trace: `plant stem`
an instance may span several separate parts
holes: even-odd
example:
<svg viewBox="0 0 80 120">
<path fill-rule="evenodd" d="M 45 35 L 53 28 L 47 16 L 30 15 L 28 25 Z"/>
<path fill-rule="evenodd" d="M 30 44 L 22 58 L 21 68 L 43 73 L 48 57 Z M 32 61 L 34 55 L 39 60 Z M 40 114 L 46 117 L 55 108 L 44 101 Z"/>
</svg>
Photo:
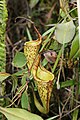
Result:
<svg viewBox="0 0 80 120">
<path fill-rule="evenodd" d="M 75 74 L 76 84 L 77 82 L 76 87 L 75 94 L 75 98 L 78 102 L 79 92 L 79 83 L 78 85 L 79 79 L 79 61 L 78 64 L 75 69 Z M 71 120 L 77 120 L 78 119 L 78 115 L 79 109 L 76 109 L 73 113 L 73 119 Z M 78 106 L 78 103 L 76 101 L 76 106 Z"/>
<path fill-rule="evenodd" d="M 80 0 L 77 0 L 77 6 L 78 14 L 78 18 L 79 30 L 79 50 L 80 48 Z"/>
<path fill-rule="evenodd" d="M 28 37 L 29 40 L 32 41 L 32 38 L 30 32 L 28 28 L 26 28 L 27 33 Z"/>
<path fill-rule="evenodd" d="M 54 73 L 55 70 L 60 59 L 62 52 L 63 45 L 59 52 L 55 63 L 52 69 L 52 73 Z"/>
</svg>

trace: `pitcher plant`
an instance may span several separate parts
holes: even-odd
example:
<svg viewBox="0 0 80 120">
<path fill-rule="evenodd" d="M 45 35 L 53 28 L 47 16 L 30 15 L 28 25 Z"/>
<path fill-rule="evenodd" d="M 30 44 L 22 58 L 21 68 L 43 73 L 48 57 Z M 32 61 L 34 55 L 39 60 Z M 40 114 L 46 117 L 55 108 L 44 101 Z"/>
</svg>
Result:
<svg viewBox="0 0 80 120">
<path fill-rule="evenodd" d="M 42 39 L 40 34 L 34 25 L 34 28 L 37 33 L 39 38 L 37 40 L 33 40 L 25 43 L 24 46 L 24 53 L 26 57 L 27 61 L 27 65 L 33 76 L 35 83 L 37 86 L 39 95 L 43 106 L 41 106 L 36 97 L 34 93 L 33 92 L 34 100 L 35 104 L 39 111 L 45 114 L 47 114 L 49 111 L 49 106 L 50 98 L 52 90 L 54 75 L 43 67 L 40 63 L 41 55 L 38 53 L 39 51 L 40 46 L 42 42 Z"/>
</svg>

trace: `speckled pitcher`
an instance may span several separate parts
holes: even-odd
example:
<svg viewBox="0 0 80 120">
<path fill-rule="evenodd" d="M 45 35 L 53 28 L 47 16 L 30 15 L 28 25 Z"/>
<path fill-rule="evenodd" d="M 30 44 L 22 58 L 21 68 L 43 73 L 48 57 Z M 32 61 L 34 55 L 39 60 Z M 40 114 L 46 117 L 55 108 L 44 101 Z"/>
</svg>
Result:
<svg viewBox="0 0 80 120">
<path fill-rule="evenodd" d="M 39 108 L 35 98 L 34 99 L 36 107 L 40 110 L 39 111 L 45 114 L 49 112 L 49 106 L 50 98 L 52 90 L 53 84 L 54 75 L 43 67 L 44 66 L 41 66 L 40 62 L 41 56 L 42 55 L 38 54 L 39 49 L 42 41 L 41 36 L 36 28 L 35 29 L 38 34 L 39 38 L 37 40 L 33 40 L 25 43 L 24 48 L 24 53 L 26 57 L 27 61 L 27 65 L 31 72 L 34 78 L 36 85 L 37 83 L 38 91 L 39 95 L 43 106 L 42 109 Z"/>
</svg>

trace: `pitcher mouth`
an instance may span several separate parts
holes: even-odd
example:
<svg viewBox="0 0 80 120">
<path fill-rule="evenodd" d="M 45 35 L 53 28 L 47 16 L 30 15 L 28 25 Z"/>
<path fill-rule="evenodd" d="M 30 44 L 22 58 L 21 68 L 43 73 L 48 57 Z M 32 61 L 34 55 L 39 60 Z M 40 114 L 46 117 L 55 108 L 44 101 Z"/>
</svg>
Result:
<svg viewBox="0 0 80 120">
<path fill-rule="evenodd" d="M 24 43 L 24 46 L 32 46 L 30 45 L 35 46 L 40 45 L 42 41 L 41 39 L 39 39 L 30 41 Z"/>
<path fill-rule="evenodd" d="M 54 78 L 54 76 L 51 72 L 47 71 L 44 67 L 44 70 L 40 68 L 42 67 L 38 67 L 37 72 L 37 78 L 39 78 L 39 81 L 48 82 L 53 80 Z"/>
</svg>

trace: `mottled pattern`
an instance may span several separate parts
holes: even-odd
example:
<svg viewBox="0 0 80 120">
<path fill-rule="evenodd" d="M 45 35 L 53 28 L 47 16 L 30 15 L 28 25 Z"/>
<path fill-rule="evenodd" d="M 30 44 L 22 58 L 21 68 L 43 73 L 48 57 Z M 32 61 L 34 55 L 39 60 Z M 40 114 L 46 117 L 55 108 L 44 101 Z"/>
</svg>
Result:
<svg viewBox="0 0 80 120">
<path fill-rule="evenodd" d="M 46 111 L 47 114 L 49 111 L 49 106 L 50 98 L 52 90 L 53 84 L 54 75 L 52 74 L 38 63 L 40 63 L 40 55 L 38 54 L 35 60 L 35 62 L 33 66 L 32 72 L 36 85 L 37 83 L 38 91 L 39 95 L 43 106 L 45 111 Z M 49 75 L 50 74 L 51 75 L 53 79 L 49 80 L 51 79 L 48 80 L 44 79 L 46 80 L 40 79 L 38 78 L 41 76 L 37 76 L 38 67 L 38 65 L 41 70 L 43 74 L 43 70 L 44 71 Z"/>
<path fill-rule="evenodd" d="M 43 106 L 48 113 L 49 111 L 49 103 L 52 90 L 52 85 L 53 81 L 43 82 L 45 81 L 37 81 L 38 90 L 41 101 L 43 105 Z"/>
<path fill-rule="evenodd" d="M 44 70 L 47 74 L 47 75 L 51 75 L 52 77 L 51 78 L 53 79 L 46 80 L 46 76 L 45 79 L 45 80 L 38 78 L 41 76 L 37 76 L 37 74 L 38 66 L 42 66 L 40 64 L 40 59 L 41 57 L 38 53 L 42 40 L 40 39 L 39 39 L 35 41 L 26 42 L 24 46 L 24 53 L 27 59 L 27 64 L 29 69 L 30 69 L 33 76 L 36 84 L 37 84 L 38 88 L 38 91 L 41 101 L 42 102 L 45 113 L 49 112 L 49 103 L 52 89 L 52 85 L 54 77 L 54 75 L 45 69 L 40 67 L 42 74 Z"/>
<path fill-rule="evenodd" d="M 37 55 L 40 47 L 41 42 L 37 40 L 35 41 L 26 42 L 24 46 L 24 53 L 26 57 L 27 61 L 28 68 L 30 69 L 32 66 Z M 33 44 L 34 43 L 36 44 Z"/>
</svg>

